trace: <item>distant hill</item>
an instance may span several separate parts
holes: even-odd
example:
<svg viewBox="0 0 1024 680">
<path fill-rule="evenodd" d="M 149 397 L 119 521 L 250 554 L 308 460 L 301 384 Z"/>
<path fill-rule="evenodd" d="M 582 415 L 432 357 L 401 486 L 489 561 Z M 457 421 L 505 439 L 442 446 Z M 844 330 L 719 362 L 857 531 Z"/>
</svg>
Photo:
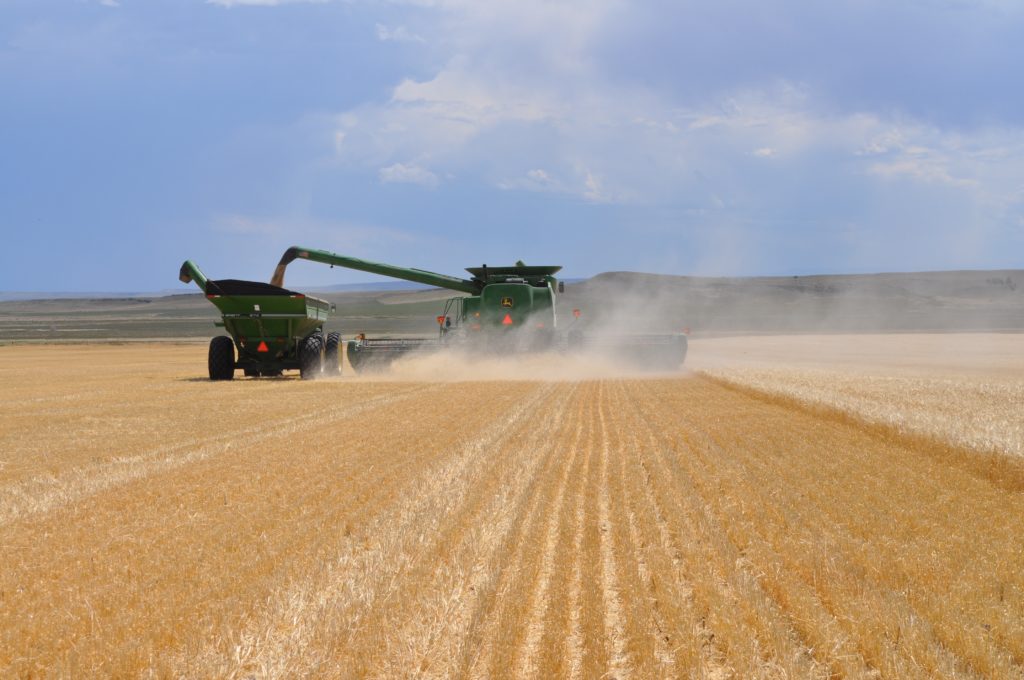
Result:
<svg viewBox="0 0 1024 680">
<path fill-rule="evenodd" d="M 558 297 L 561 324 L 579 324 L 598 331 L 618 332 L 691 329 L 696 334 L 990 330 L 1024 331 L 1024 270 L 999 270 L 737 278 L 673 276 L 628 272 L 607 272 L 583 281 L 567 283 L 565 294 Z M 0 302 L 0 340 L 64 340 L 208 337 L 219 332 L 212 323 L 219 318 L 216 309 L 198 293 L 125 297 L 112 295 L 34 300 L 22 299 Z M 337 309 L 326 327 L 348 334 L 434 334 L 437 328 L 435 318 L 451 292 L 400 282 L 393 286 L 384 281 L 385 288 L 364 289 L 362 284 L 345 284 L 324 289 L 305 289 L 336 304 Z M 579 321 L 574 320 L 572 309 L 581 309 Z"/>
<path fill-rule="evenodd" d="M 184 287 L 159 291 L 109 292 L 76 292 L 0 291 L 0 302 L 33 300 L 76 299 L 114 299 L 163 297 L 182 294 L 187 289 Z M 396 281 L 378 281 L 363 283 L 343 284 L 315 287 L 296 285 L 295 289 L 312 293 L 323 292 L 354 292 L 408 290 L 421 290 L 429 287 L 414 282 Z"/>
<path fill-rule="evenodd" d="M 699 331 L 724 332 L 852 331 L 1024 329 L 1024 270 L 997 270 L 989 271 L 945 271 L 937 272 L 730 278 L 673 276 L 625 272 L 606 272 L 568 289 L 561 302 L 583 308 L 594 323 L 660 328 L 683 326 Z"/>
</svg>

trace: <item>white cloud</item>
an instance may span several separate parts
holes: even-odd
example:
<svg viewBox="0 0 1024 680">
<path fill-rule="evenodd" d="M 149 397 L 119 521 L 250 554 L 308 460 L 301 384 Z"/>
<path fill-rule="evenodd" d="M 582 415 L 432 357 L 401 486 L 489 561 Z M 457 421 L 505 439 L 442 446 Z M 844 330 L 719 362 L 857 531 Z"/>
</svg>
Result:
<svg viewBox="0 0 1024 680">
<path fill-rule="evenodd" d="M 599 58 L 606 37 L 614 36 L 623 5 L 600 1 L 585 13 L 554 3 L 502 0 L 492 3 L 440 0 L 416 31 L 445 37 L 429 47 L 440 66 L 430 75 L 396 82 L 388 99 L 358 106 L 336 117 L 336 162 L 375 173 L 383 181 L 457 187 L 462 177 L 504 190 L 561 194 L 582 202 L 624 204 L 684 215 L 691 229 L 722 229 L 731 233 L 708 242 L 708 248 L 734 248 L 757 228 L 770 232 L 787 223 L 829 223 L 840 239 L 852 223 L 884 233 L 924 222 L 937 233 L 962 230 L 964 220 L 980 216 L 1012 226 L 1019 217 L 1010 207 L 1024 175 L 1024 130 L 1013 128 L 956 129 L 929 122 L 896 108 L 845 110 L 828 93 L 803 82 L 779 80 L 698 92 L 680 91 L 639 78 L 609 77 Z M 397 29 L 378 26 L 379 39 L 395 39 Z M 760 256 L 763 249 L 751 247 L 750 257 Z"/>
<path fill-rule="evenodd" d="M 791 172 L 802 172 L 829 156 L 847 172 L 886 181 L 898 178 L 925 184 L 941 184 L 970 192 L 983 187 L 992 195 L 1004 190 L 994 167 L 1019 174 L 1024 170 L 1024 152 L 1013 148 L 998 159 L 985 131 L 975 136 L 949 132 L 905 117 L 888 117 L 867 113 L 827 113 L 807 87 L 783 83 L 731 92 L 696 107 L 686 107 L 656 91 L 626 90 L 602 84 L 586 87 L 557 87 L 540 81 L 528 87 L 471 59 L 460 57 L 449 62 L 435 77 L 423 81 L 405 80 L 396 86 L 389 101 L 360 107 L 339 118 L 337 132 L 346 142 L 336 146 L 340 162 L 376 166 L 383 181 L 403 181 L 435 186 L 440 182 L 435 172 L 477 177 L 502 189 L 566 193 L 593 202 L 657 204 L 675 200 L 707 202 L 708 191 L 694 180 L 695 172 L 726 181 L 755 197 L 760 191 L 743 180 L 750 157 L 785 160 Z M 430 158 L 433 172 L 406 163 L 406 158 Z M 1005 131 L 1019 141 L 1024 139 L 1024 132 Z"/>
<path fill-rule="evenodd" d="M 868 172 L 883 178 L 907 178 L 923 182 L 947 184 L 952 186 L 969 187 L 977 186 L 979 182 L 974 179 L 953 177 L 950 173 L 950 160 L 934 154 L 929 153 L 917 148 L 914 152 L 908 151 L 891 161 L 875 163 L 869 166 Z"/>
<path fill-rule="evenodd" d="M 564 192 L 565 188 L 547 172 L 538 168 L 527 171 L 524 176 L 500 180 L 495 185 L 502 190 L 520 190 L 540 192 Z"/>
<path fill-rule="evenodd" d="M 609 202 L 612 198 L 603 188 L 601 180 L 590 172 L 588 170 L 585 175 L 583 196 L 589 200 L 595 202 Z"/>
<path fill-rule="evenodd" d="M 411 183 L 433 188 L 439 184 L 439 179 L 435 173 L 413 163 L 406 164 L 396 163 L 391 166 L 380 168 L 378 174 L 381 181 L 387 183 Z"/>
<path fill-rule="evenodd" d="M 108 7 L 119 7 L 120 3 L 116 0 L 100 0 L 100 5 Z"/>
<path fill-rule="evenodd" d="M 400 25 L 393 28 L 378 23 L 376 26 L 376 33 L 379 41 L 410 42 L 425 43 L 425 38 L 410 31 L 407 27 Z"/>
</svg>

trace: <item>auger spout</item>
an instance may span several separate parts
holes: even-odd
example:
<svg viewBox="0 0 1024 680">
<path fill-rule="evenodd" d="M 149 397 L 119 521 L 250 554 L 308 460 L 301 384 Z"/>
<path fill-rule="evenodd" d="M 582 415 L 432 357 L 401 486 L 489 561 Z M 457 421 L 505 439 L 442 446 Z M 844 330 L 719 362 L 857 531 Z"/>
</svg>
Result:
<svg viewBox="0 0 1024 680">
<path fill-rule="evenodd" d="M 190 260 L 186 260 L 182 265 L 179 272 L 179 280 L 186 284 L 194 281 L 205 294 L 208 280 L 204 273 Z"/>
</svg>

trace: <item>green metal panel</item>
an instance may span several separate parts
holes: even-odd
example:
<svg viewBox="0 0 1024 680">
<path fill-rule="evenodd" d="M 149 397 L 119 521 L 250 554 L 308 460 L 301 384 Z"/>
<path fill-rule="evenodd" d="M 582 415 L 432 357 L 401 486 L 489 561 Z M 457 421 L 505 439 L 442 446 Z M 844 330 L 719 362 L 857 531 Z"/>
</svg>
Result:
<svg viewBox="0 0 1024 680">
<path fill-rule="evenodd" d="M 524 328 L 554 328 L 555 322 L 552 289 L 516 283 L 495 283 L 485 287 L 480 297 L 481 324 L 487 329 L 505 329 L 510 330 Z"/>
</svg>

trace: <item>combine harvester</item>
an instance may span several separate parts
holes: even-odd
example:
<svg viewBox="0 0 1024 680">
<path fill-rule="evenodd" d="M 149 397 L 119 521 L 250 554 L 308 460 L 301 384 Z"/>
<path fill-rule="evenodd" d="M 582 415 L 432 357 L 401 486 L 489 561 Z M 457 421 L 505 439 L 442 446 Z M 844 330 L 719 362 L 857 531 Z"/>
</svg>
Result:
<svg viewBox="0 0 1024 680">
<path fill-rule="evenodd" d="M 297 369 L 305 380 L 323 375 L 340 375 L 339 351 L 341 334 L 331 332 L 324 338 L 323 325 L 334 306 L 325 301 L 266 283 L 228 279 L 210 281 L 192 261 L 185 261 L 181 267 L 178 278 L 185 283 L 195 282 L 222 314 L 222 321 L 215 324 L 224 328 L 231 335 L 214 337 L 210 342 L 208 363 L 210 380 L 231 380 L 236 369 L 242 369 L 247 377 L 280 376 L 284 370 Z"/>
<path fill-rule="evenodd" d="M 294 246 L 284 253 L 271 279 L 271 288 L 283 291 L 286 266 L 298 258 L 372 273 L 456 291 L 467 295 L 449 298 L 437 319 L 440 329 L 438 338 L 367 338 L 361 334 L 347 344 L 347 356 L 355 371 L 385 368 L 397 357 L 413 352 L 437 351 L 442 348 L 461 348 L 467 351 L 501 354 L 553 350 L 601 352 L 627 363 L 649 369 L 676 370 L 683 364 L 687 350 L 686 334 L 631 334 L 587 333 L 580 326 L 561 334 L 556 322 L 556 293 L 564 292 L 564 284 L 554 277 L 561 266 L 528 266 L 521 262 L 511 267 L 478 267 L 466 269 L 473 278 L 465 279 L 422 270 L 372 262 L 319 250 Z M 579 319 L 579 310 L 574 310 L 574 325 Z"/>
</svg>

